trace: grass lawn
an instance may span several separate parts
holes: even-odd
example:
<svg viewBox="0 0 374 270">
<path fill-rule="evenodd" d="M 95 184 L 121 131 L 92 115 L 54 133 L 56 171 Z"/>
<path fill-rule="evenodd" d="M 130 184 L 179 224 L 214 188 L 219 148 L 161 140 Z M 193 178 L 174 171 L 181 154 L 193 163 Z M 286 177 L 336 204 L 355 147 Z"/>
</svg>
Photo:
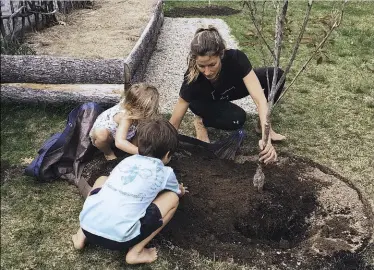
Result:
<svg viewBox="0 0 374 270">
<path fill-rule="evenodd" d="M 29 177 L 23 176 L 23 169 L 30 158 L 34 158 L 39 147 L 52 133 L 60 131 L 65 125 L 66 117 L 72 107 L 55 108 L 44 105 L 36 106 L 12 105 L 2 104 L 1 111 L 1 269 L 194 269 L 242 269 L 246 267 L 230 262 L 217 262 L 200 256 L 196 251 L 182 250 L 167 242 L 168 248 L 159 247 L 159 260 L 150 266 L 125 266 L 123 254 L 90 247 L 81 252 L 74 251 L 69 237 L 78 227 L 78 216 L 84 201 L 78 194 L 77 188 L 64 182 L 40 183 Z M 342 25 L 332 36 L 326 47 L 329 56 L 319 65 L 313 60 L 273 112 L 273 125 L 275 130 L 287 136 L 287 142 L 277 145 L 278 150 L 310 158 L 333 169 L 342 175 L 352 180 L 370 199 L 374 200 L 374 53 L 373 2 L 352 2 L 347 5 Z M 247 10 L 240 13 L 222 17 L 232 29 L 232 33 L 255 67 L 262 66 L 260 42 L 250 21 Z M 315 4 L 312 11 L 311 20 L 305 35 L 311 40 L 320 40 L 323 30 L 323 21 L 337 2 L 328 1 Z M 296 1 L 290 3 L 288 28 L 292 31 L 285 37 L 284 56 L 288 55 L 295 35 L 300 26 L 305 6 Z M 313 48 L 312 43 L 304 43 L 301 47 L 293 69 L 288 77 L 292 78 L 305 61 Z M 167 1 L 165 5 L 166 16 L 172 13 L 176 7 L 206 5 L 208 2 L 171 2 Z M 247 145 L 251 145 L 255 154 L 258 137 L 249 132 Z M 224 2 L 219 1 L 218 5 L 226 5 L 236 9 L 241 8 L 238 2 Z M 254 128 L 255 116 L 249 116 L 248 128 L 251 132 Z M 184 122 L 183 128 L 187 133 L 193 127 L 189 120 Z M 267 25 L 271 26 L 274 20 L 271 16 L 266 16 Z M 286 57 L 281 59 L 284 67 Z"/>
</svg>

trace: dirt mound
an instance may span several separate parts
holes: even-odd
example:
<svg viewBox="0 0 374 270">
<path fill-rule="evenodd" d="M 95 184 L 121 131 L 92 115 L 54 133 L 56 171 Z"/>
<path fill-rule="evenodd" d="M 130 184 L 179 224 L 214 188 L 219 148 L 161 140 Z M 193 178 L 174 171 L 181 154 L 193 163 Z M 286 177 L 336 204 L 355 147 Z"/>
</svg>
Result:
<svg viewBox="0 0 374 270">
<path fill-rule="evenodd" d="M 199 148 L 184 146 L 175 156 L 170 165 L 174 170 L 179 180 L 189 187 L 190 193 L 181 200 L 179 208 L 171 222 L 164 229 L 157 241 L 169 241 L 174 245 L 186 250 L 195 250 L 206 257 L 222 260 L 232 259 L 239 262 L 262 267 L 273 265 L 286 269 L 310 269 L 314 265 L 328 265 L 329 269 L 338 264 L 348 264 L 354 260 L 359 261 L 358 252 L 367 244 L 371 230 L 371 221 L 357 191 L 333 175 L 324 173 L 313 164 L 297 158 L 283 158 L 278 164 L 267 167 L 265 171 L 266 181 L 263 192 L 259 194 L 253 187 L 252 180 L 257 164 L 253 161 L 247 161 L 242 164 L 216 159 L 210 154 Z M 85 169 L 84 177 L 89 178 L 91 183 L 100 175 L 107 175 L 119 161 L 107 162 L 103 160 L 91 162 Z M 340 254 L 356 254 L 354 259 L 346 259 Z"/>
<path fill-rule="evenodd" d="M 166 12 L 165 11 L 165 16 L 170 17 L 181 17 L 196 16 L 200 17 L 209 16 L 226 16 L 236 14 L 241 12 L 241 10 L 239 10 L 224 6 L 210 5 L 212 6 L 196 7 L 174 7 Z"/>
<path fill-rule="evenodd" d="M 114 1 L 104 0 L 95 2 L 92 9 L 80 9 L 74 10 L 71 14 L 59 16 L 60 24 L 50 27 L 38 32 L 30 33 L 26 36 L 26 41 L 33 50 L 35 50 L 37 55 L 68 56 L 82 58 L 121 58 L 125 57 L 130 53 L 143 31 L 151 17 L 151 11 L 156 1 L 150 0 L 138 1 L 134 0 L 122 1 Z"/>
</svg>

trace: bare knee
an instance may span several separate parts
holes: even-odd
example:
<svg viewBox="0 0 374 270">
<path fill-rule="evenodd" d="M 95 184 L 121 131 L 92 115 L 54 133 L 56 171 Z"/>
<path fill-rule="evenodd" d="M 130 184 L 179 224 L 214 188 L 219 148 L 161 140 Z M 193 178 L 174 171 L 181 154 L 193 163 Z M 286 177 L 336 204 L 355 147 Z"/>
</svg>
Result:
<svg viewBox="0 0 374 270">
<path fill-rule="evenodd" d="M 106 142 L 106 143 L 112 141 L 112 137 L 110 131 L 104 128 L 97 128 L 99 129 L 95 129 L 93 133 L 93 138 L 95 141 L 95 143 Z"/>
<path fill-rule="evenodd" d="M 108 176 L 100 176 L 95 182 L 93 188 L 93 189 L 96 188 L 103 186 L 106 181 L 108 178 Z"/>
<path fill-rule="evenodd" d="M 171 210 L 175 209 L 178 207 L 179 203 L 179 199 L 178 195 L 174 192 L 170 191 L 165 191 L 156 197 L 156 199 L 152 202 L 157 205 L 157 206 L 160 210 L 163 217 Z"/>
</svg>

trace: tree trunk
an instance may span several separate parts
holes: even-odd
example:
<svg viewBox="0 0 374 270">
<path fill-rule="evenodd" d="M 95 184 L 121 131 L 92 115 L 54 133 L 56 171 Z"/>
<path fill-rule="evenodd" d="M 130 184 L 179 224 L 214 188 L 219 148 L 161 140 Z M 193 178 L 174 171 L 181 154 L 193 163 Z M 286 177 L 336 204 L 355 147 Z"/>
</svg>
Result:
<svg viewBox="0 0 374 270">
<path fill-rule="evenodd" d="M 72 84 L 79 83 L 110 84 L 121 84 L 125 82 L 125 63 L 123 59 L 80 59 L 65 57 L 37 56 L 13 55 L 1 55 L 1 83 L 11 82 L 14 83 L 20 82 L 27 83 L 50 83 L 61 84 L 68 83 Z"/>
</svg>

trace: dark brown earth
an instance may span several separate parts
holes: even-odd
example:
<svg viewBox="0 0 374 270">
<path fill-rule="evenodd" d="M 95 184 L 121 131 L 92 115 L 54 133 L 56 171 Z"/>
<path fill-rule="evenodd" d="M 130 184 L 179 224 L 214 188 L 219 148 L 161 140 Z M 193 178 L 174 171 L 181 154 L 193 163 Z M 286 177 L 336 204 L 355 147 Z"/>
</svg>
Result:
<svg viewBox="0 0 374 270">
<path fill-rule="evenodd" d="M 265 169 L 266 180 L 262 194 L 253 188 L 252 178 L 258 165 L 254 161 L 241 164 L 217 159 L 211 154 L 200 148 L 184 145 L 169 164 L 174 170 L 180 182 L 189 187 L 190 193 L 181 199 L 179 207 L 173 219 L 156 239 L 155 243 L 161 245 L 167 241 L 184 250 L 195 250 L 200 254 L 215 260 L 231 260 L 249 265 L 254 265 L 260 268 L 272 265 L 280 269 L 374 269 L 365 262 L 360 253 L 367 244 L 368 237 L 364 236 L 360 240 L 364 239 L 362 243 L 355 243 L 361 247 L 351 253 L 347 243 L 364 232 L 350 225 L 349 221 L 356 218 L 349 207 L 331 211 L 322 205 L 318 197 L 320 192 L 332 185 L 306 173 L 313 165 L 303 160 L 291 158 L 280 164 L 269 166 Z M 107 162 L 101 157 L 86 166 L 82 177 L 89 178 L 91 185 L 99 175 L 107 175 L 119 161 Z M 313 220 L 326 220 L 323 226 L 315 226 Z M 318 245 L 312 241 L 316 235 L 319 227 Z M 185 263 L 181 262 L 183 269 L 189 269 L 188 259 Z M 316 245 L 319 250 L 313 252 Z"/>
<path fill-rule="evenodd" d="M 165 16 L 170 17 L 182 17 L 197 16 L 201 17 L 208 16 L 224 16 L 236 14 L 241 12 L 241 10 L 239 10 L 224 6 L 210 5 L 212 6 L 196 7 L 173 7 L 172 9 L 165 11 Z"/>
</svg>

